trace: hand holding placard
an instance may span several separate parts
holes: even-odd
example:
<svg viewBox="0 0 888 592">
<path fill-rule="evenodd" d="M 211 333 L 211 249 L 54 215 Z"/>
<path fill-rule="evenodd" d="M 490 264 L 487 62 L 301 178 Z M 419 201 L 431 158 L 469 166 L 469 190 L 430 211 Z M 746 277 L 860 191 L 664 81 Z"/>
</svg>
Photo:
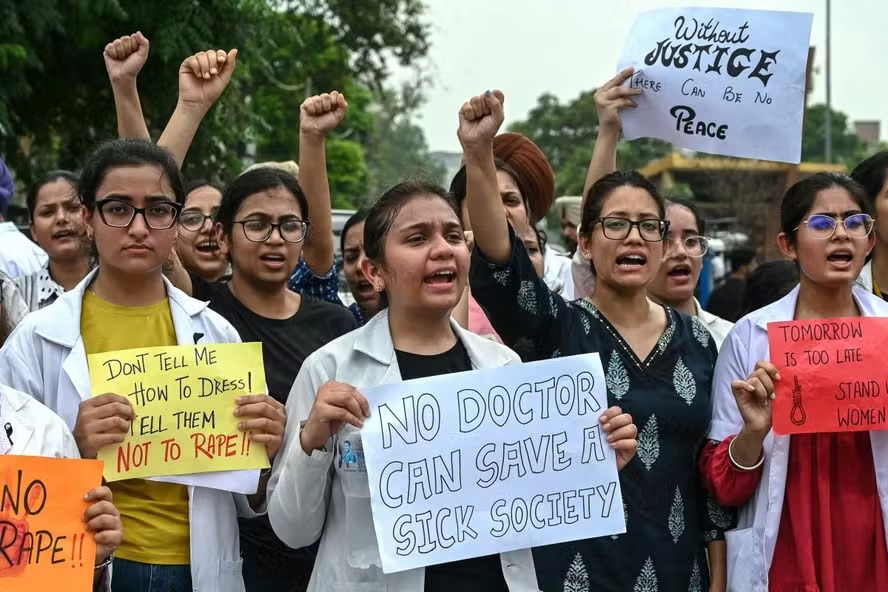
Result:
<svg viewBox="0 0 888 592">
<path fill-rule="evenodd" d="M 82 405 L 77 428 L 81 448 L 88 452 L 101 445 L 97 457 L 105 461 L 105 480 L 167 476 L 269 467 L 269 458 L 264 445 L 270 444 L 274 450 L 279 447 L 285 421 L 285 412 L 281 404 L 263 394 L 266 390 L 261 343 L 161 347 L 118 351 L 88 355 L 92 391 L 100 394 Z M 121 441 L 121 430 L 127 431 Z"/>
<path fill-rule="evenodd" d="M 90 504 L 84 515 L 84 521 L 88 530 L 94 534 L 94 540 L 96 544 L 96 565 L 102 563 L 117 549 L 122 542 L 123 534 L 120 513 L 113 504 L 113 498 L 111 490 L 106 485 L 89 490 L 84 499 Z"/>
<path fill-rule="evenodd" d="M 66 590 L 86 592 L 92 589 L 97 539 L 101 538 L 102 553 L 120 543 L 119 518 L 115 518 L 116 510 L 103 503 L 89 505 L 85 492 L 97 493 L 104 499 L 104 493 L 93 490 L 101 481 L 102 463 L 94 460 L 64 459 L 13 455 L 0 455 L 0 582 L 0 589 L 11 592 L 30 592 L 38 590 Z M 102 531 L 93 536 L 92 529 Z"/>
<path fill-rule="evenodd" d="M 300 443 L 306 455 L 311 455 L 312 451 L 321 449 L 334 434 L 338 433 L 344 424 L 349 424 L 360 430 L 365 420 L 370 414 L 369 405 L 365 397 L 354 387 L 344 383 L 333 381 L 327 381 L 319 390 L 307 420 L 300 434 Z"/>
<path fill-rule="evenodd" d="M 771 430 L 772 416 L 772 401 L 775 396 L 775 382 L 780 380 L 780 376 L 775 366 L 768 361 L 759 361 L 756 365 L 754 370 L 746 380 L 732 380 L 731 387 L 746 429 L 759 434 L 766 434 Z"/>
<path fill-rule="evenodd" d="M 604 131 L 619 133 L 622 126 L 620 114 L 621 109 L 633 109 L 637 107 L 637 103 L 633 98 L 643 93 L 642 89 L 623 85 L 634 75 L 634 68 L 630 67 L 623 70 L 603 85 L 595 92 L 594 97 L 600 128 Z"/>
<path fill-rule="evenodd" d="M 629 414 L 623 413 L 620 407 L 614 406 L 607 409 L 600 419 L 607 440 L 611 448 L 615 451 L 617 462 L 617 471 L 622 470 L 631 460 L 635 456 L 637 449 L 637 427 Z"/>
<path fill-rule="evenodd" d="M 81 402 L 73 433 L 82 458 L 96 458 L 99 449 L 109 445 L 122 443 L 130 429 L 130 423 L 135 417 L 135 412 L 129 400 L 122 396 L 111 393 L 106 393 Z"/>
</svg>

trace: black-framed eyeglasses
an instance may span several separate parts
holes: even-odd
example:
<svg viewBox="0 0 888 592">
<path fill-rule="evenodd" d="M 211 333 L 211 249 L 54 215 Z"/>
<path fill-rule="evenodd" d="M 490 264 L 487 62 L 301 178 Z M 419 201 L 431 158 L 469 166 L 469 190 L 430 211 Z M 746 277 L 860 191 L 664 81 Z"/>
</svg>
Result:
<svg viewBox="0 0 888 592">
<path fill-rule="evenodd" d="M 681 239 L 672 238 L 667 236 L 665 239 L 667 252 L 674 248 L 680 242 L 683 246 L 685 252 L 689 257 L 696 258 L 703 257 L 708 250 L 709 238 L 702 236 L 688 236 Z"/>
<path fill-rule="evenodd" d="M 273 223 L 267 220 L 255 219 L 237 221 L 233 222 L 242 226 L 245 237 L 252 242 L 266 242 L 276 228 L 280 235 L 285 242 L 294 243 L 302 242 L 307 234 L 309 223 L 297 218 L 291 218 L 278 223 Z"/>
<path fill-rule="evenodd" d="M 144 208 L 137 208 L 125 201 L 114 198 L 99 200 L 96 204 L 101 220 L 108 226 L 118 228 L 126 228 L 130 226 L 137 215 L 141 215 L 148 228 L 155 230 L 163 230 L 171 228 L 175 223 L 182 207 L 179 203 L 164 201 L 153 203 Z"/>
<path fill-rule="evenodd" d="M 809 235 L 815 238 L 828 239 L 833 236 L 840 222 L 850 238 L 865 238 L 873 231 L 875 219 L 865 213 L 856 213 L 845 216 L 841 221 L 831 215 L 815 214 L 810 216 L 794 229 L 796 231 L 804 225 Z"/>
<path fill-rule="evenodd" d="M 215 213 L 210 215 L 206 215 L 199 211 L 193 210 L 182 212 L 179 217 L 179 225 L 186 230 L 193 231 L 197 231 L 203 228 L 206 220 L 210 220 L 212 226 L 214 219 Z"/>
<path fill-rule="evenodd" d="M 643 240 L 647 242 L 658 242 L 663 241 L 668 230 L 669 226 L 669 222 L 665 220 L 653 218 L 635 221 L 621 217 L 602 217 L 593 221 L 593 225 L 600 223 L 605 237 L 612 240 L 623 240 L 628 237 L 633 227 L 637 227 L 640 235 Z"/>
</svg>

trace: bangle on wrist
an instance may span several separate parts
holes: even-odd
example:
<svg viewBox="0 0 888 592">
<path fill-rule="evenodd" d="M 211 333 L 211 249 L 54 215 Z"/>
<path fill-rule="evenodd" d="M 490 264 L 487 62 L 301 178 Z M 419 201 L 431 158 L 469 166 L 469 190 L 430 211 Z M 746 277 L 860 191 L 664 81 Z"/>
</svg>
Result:
<svg viewBox="0 0 888 592">
<path fill-rule="evenodd" d="M 729 458 L 731 463 L 736 469 L 747 472 L 756 470 L 762 466 L 764 461 L 764 451 L 763 449 L 758 461 L 754 465 L 750 466 L 746 466 L 742 465 L 736 461 L 733 455 L 732 450 L 733 445 L 737 438 L 731 440 L 729 444 L 728 451 Z"/>
<path fill-rule="evenodd" d="M 100 570 L 110 566 L 114 559 L 114 555 L 112 552 L 105 560 L 100 563 L 95 565 L 95 570 Z"/>
</svg>

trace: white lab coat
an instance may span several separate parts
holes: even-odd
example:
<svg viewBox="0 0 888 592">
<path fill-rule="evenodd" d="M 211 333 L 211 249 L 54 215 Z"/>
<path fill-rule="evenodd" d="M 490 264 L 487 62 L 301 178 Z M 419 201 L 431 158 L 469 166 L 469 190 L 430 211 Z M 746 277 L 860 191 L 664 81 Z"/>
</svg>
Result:
<svg viewBox="0 0 888 592">
<path fill-rule="evenodd" d="M 10 336 L 0 352 L 0 382 L 31 395 L 60 416 L 68 427 L 73 431 L 80 403 L 92 396 L 85 348 L 80 333 L 82 302 L 87 287 L 95 275 L 95 269 L 77 287 L 66 293 L 50 306 L 29 314 Z M 237 516 L 254 517 L 245 496 L 213 489 L 189 486 L 189 508 L 191 567 L 194 592 L 244 592 L 239 542 Z M 169 298 L 172 317 L 179 345 L 190 345 L 196 342 L 211 343 L 231 343 L 241 341 L 236 330 L 218 314 L 208 309 L 207 304 L 189 297 L 174 287 L 164 278 Z"/>
<path fill-rule="evenodd" d="M 7 439 L 13 443 L 5 454 L 64 458 L 80 458 L 79 452 L 72 434 L 60 417 L 31 397 L 19 391 L 0 384 L 0 429 L 9 426 L 10 433 L 0 431 L 0 447 Z"/>
<path fill-rule="evenodd" d="M 42 249 L 25 235 L 21 233 L 13 222 L 0 222 L 0 270 L 7 274 L 10 278 L 14 279 L 20 276 L 29 275 L 37 272 L 47 263 L 48 257 Z"/>
<path fill-rule="evenodd" d="M 720 350 L 724 342 L 732 329 L 734 324 L 703 309 L 695 298 L 694 300 L 696 312 L 696 316 L 706 327 L 712 336 L 718 350 Z"/>
<path fill-rule="evenodd" d="M 737 529 L 726 533 L 728 556 L 729 592 L 768 592 L 768 576 L 775 549 L 784 501 L 790 440 L 790 436 L 776 436 L 771 431 L 764 443 L 764 461 L 762 477 L 754 496 L 741 510 Z M 709 434 L 710 440 L 721 441 L 740 432 L 743 423 L 730 386 L 732 380 L 745 378 L 753 372 L 756 362 L 770 359 L 767 331 L 767 323 L 775 321 L 791 321 L 794 317 L 799 291 L 798 287 L 779 301 L 743 317 L 734 327 L 720 351 L 713 381 L 713 416 Z M 883 525 L 888 536 L 888 459 L 888 431 L 871 431 L 870 435 L 878 490 L 883 517 Z M 855 285 L 853 295 L 863 316 L 888 316 L 888 304 Z"/>
<path fill-rule="evenodd" d="M 321 538 L 319 551 L 308 592 L 423 592 L 425 568 L 385 575 L 382 571 L 372 518 L 367 472 L 335 466 L 334 459 L 335 442 L 328 442 L 326 449 L 306 455 L 299 442 L 300 425 L 308 416 L 319 388 L 330 379 L 361 387 L 368 387 L 400 381 L 401 376 L 390 333 L 388 310 L 383 310 L 369 321 L 367 325 L 328 344 L 307 357 L 295 382 L 287 403 L 288 425 L 283 448 L 277 457 L 269 485 L 268 515 L 278 537 L 292 548 L 304 547 Z M 464 330 L 452 321 L 454 330 L 468 352 L 473 368 L 497 367 L 521 362 L 516 354 L 504 346 Z M 501 563 L 507 584 L 512 592 L 537 591 L 537 585 L 531 551 L 527 549 L 500 554 Z M 337 437 L 352 442 L 352 450 L 361 450 L 360 430 L 346 424 Z"/>
</svg>

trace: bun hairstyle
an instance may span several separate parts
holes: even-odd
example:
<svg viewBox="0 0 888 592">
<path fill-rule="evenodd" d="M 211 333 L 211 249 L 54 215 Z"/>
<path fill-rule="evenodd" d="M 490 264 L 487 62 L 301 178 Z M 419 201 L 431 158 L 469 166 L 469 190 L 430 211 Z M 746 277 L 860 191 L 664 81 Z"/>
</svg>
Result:
<svg viewBox="0 0 888 592">
<path fill-rule="evenodd" d="M 555 177 L 554 172 L 546 156 L 538 146 L 524 135 L 518 133 L 508 132 L 496 136 L 493 141 L 493 156 L 509 166 L 514 172 L 515 180 L 522 193 L 528 212 L 528 217 L 531 223 L 537 222 L 547 213 L 555 199 Z"/>
</svg>

